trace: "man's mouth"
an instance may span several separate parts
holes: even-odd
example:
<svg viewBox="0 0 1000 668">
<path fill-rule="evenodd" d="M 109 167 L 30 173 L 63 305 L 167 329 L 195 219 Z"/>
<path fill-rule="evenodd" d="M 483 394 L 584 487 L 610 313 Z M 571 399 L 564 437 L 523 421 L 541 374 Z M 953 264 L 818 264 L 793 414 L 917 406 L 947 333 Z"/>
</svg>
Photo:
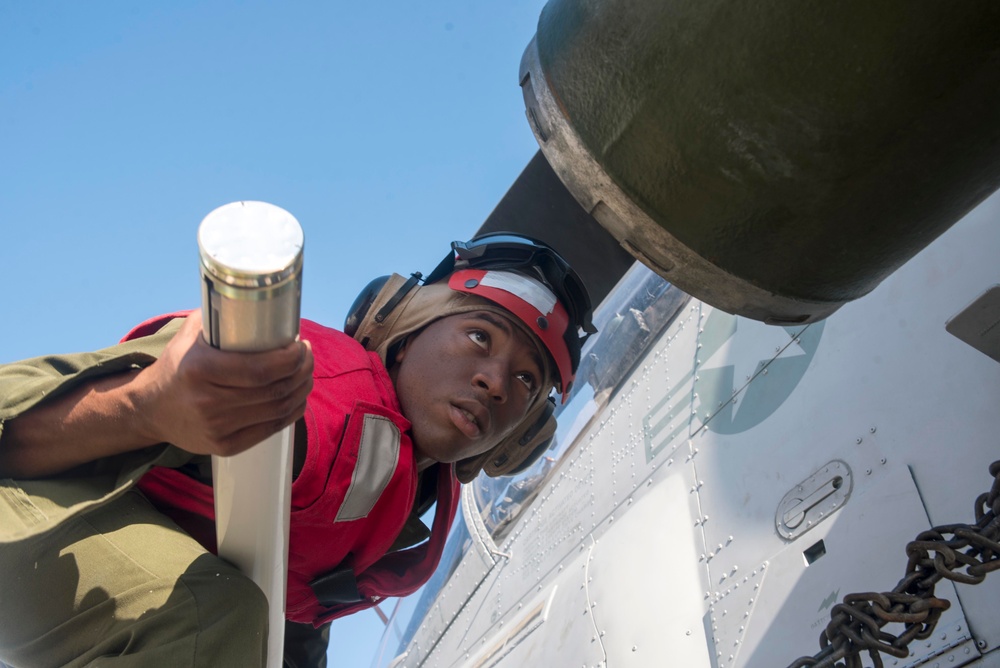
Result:
<svg viewBox="0 0 1000 668">
<path fill-rule="evenodd" d="M 450 416 L 453 423 L 467 438 L 476 438 L 481 434 L 482 430 L 477 417 L 472 412 L 454 405 L 450 405 Z"/>
</svg>

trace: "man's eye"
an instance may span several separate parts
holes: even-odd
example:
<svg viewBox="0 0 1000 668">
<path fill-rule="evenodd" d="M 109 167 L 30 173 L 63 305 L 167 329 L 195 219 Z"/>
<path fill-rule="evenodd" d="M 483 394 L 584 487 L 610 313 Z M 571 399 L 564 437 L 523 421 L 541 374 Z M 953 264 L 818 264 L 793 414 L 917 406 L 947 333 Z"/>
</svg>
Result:
<svg viewBox="0 0 1000 668">
<path fill-rule="evenodd" d="M 489 337 L 487 333 L 481 330 L 471 330 L 468 334 L 469 338 L 478 345 L 484 348 L 488 347 L 489 341 Z"/>
<path fill-rule="evenodd" d="M 530 391 L 534 391 L 536 389 L 537 385 L 535 378 L 531 373 L 525 372 L 517 374 L 517 378 L 522 381 L 525 385 Z"/>
</svg>

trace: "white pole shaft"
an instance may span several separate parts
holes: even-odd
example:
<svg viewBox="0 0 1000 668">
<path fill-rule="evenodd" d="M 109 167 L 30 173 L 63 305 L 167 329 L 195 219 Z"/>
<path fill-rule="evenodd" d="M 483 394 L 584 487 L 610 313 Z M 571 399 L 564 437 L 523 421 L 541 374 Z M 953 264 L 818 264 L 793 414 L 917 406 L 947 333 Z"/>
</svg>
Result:
<svg viewBox="0 0 1000 668">
<path fill-rule="evenodd" d="M 261 588 L 268 600 L 269 626 L 267 657 L 267 668 L 281 668 L 283 659 L 289 518 L 294 424 L 273 435 L 253 448 L 232 457 L 213 457 L 213 474 L 215 490 L 216 524 L 219 556 L 234 564 Z"/>
<path fill-rule="evenodd" d="M 298 337 L 303 237 L 299 223 L 284 209 L 262 202 L 236 202 L 216 209 L 204 219 L 199 230 L 203 285 L 203 325 L 205 337 L 214 347 L 235 351 L 268 351 L 291 343 Z M 283 664 L 287 564 L 294 441 L 294 424 L 234 457 L 212 457 L 218 555 L 235 565 L 261 588 L 268 602 L 267 668 L 280 668 Z"/>
</svg>

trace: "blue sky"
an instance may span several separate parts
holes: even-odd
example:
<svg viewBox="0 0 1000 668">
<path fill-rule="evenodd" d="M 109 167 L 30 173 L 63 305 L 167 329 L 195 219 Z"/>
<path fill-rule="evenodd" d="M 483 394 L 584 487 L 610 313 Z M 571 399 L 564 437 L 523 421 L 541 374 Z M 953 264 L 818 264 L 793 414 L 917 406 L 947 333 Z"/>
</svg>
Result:
<svg viewBox="0 0 1000 668">
<path fill-rule="evenodd" d="M 197 225 L 212 208 L 241 199 L 265 200 L 286 208 L 301 221 L 306 237 L 303 312 L 306 317 L 338 327 L 359 289 L 375 276 L 430 269 L 445 255 L 450 240 L 471 237 L 537 149 L 525 119 L 517 78 L 520 56 L 534 33 L 542 0 L 374 2 L 5 2 L 0 6 L 0 264 L 7 289 L 0 329 L 0 363 L 48 353 L 96 349 L 116 342 L 134 323 L 160 313 L 199 305 Z M 368 666 L 381 626 L 373 612 L 335 624 L 336 666 Z"/>
<path fill-rule="evenodd" d="M 0 7 L 0 210 L 2 266 L 8 287 L 0 338 L 0 362 L 48 352 L 95 348 L 115 340 L 135 322 L 164 311 L 198 305 L 196 229 L 201 219 L 216 206 L 240 199 L 263 199 L 288 209 L 301 221 L 306 234 L 304 314 L 323 323 L 340 322 L 358 290 L 374 275 L 431 269 L 445 253 L 449 240 L 471 236 L 537 149 L 524 117 L 517 77 L 520 56 L 534 32 L 542 1 L 459 2 L 439 1 L 374 3 L 124 2 L 3 3 Z"/>
</svg>

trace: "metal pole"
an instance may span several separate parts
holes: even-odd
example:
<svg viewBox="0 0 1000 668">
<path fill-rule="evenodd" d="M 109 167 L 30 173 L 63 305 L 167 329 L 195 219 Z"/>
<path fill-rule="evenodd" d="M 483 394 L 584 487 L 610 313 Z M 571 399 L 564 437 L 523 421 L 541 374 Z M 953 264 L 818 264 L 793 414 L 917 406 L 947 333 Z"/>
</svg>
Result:
<svg viewBox="0 0 1000 668">
<path fill-rule="evenodd" d="M 236 202 L 216 209 L 202 221 L 198 234 L 203 284 L 203 324 L 205 338 L 216 348 L 237 351 L 265 351 L 284 346 L 298 338 L 300 314 L 303 233 L 296 219 L 284 209 L 262 202 Z M 281 668 L 283 655 L 292 461 L 294 438 L 294 424 L 246 451 L 231 457 L 213 457 L 217 543 L 219 556 L 234 564 L 263 590 L 269 603 L 268 668 Z"/>
</svg>

